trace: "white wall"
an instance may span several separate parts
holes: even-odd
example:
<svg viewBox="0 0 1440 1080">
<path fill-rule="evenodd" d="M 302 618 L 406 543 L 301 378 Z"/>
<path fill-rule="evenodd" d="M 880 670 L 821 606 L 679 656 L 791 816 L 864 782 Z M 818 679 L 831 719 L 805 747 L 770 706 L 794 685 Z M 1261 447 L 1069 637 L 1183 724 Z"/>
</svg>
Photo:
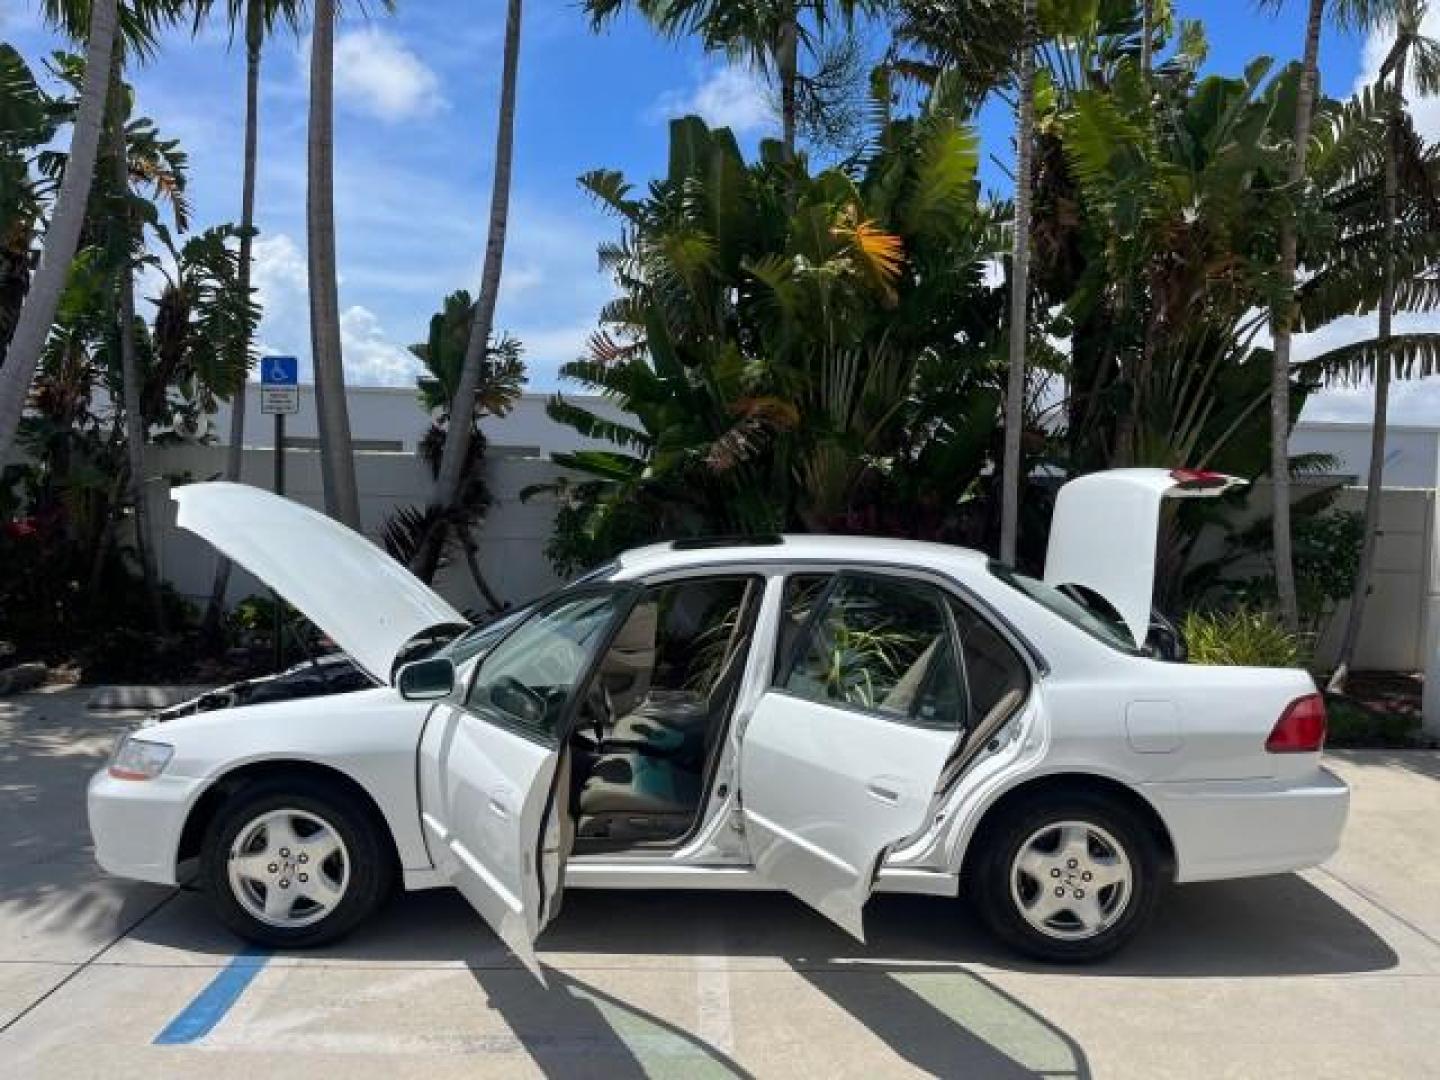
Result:
<svg viewBox="0 0 1440 1080">
<path fill-rule="evenodd" d="M 1386 488 L 1435 488 L 1440 482 L 1440 429 L 1432 427 L 1401 426 L 1387 425 L 1384 482 Z M 1370 456 L 1371 428 L 1368 423 L 1333 422 L 1310 422 L 1302 420 L 1293 430 L 1290 441 L 1291 454 L 1326 453 L 1341 459 L 1333 473 L 1363 483 L 1368 475 Z"/>
<path fill-rule="evenodd" d="M 559 583 L 543 554 L 552 532 L 555 505 L 548 497 L 521 503 L 518 493 L 529 485 L 550 481 L 561 473 L 556 466 L 541 458 L 488 458 L 486 478 L 495 500 L 483 527 L 476 534 L 482 571 L 491 587 L 502 600 L 519 603 L 548 591 Z M 157 479 L 149 486 L 156 521 L 164 523 L 159 555 L 161 572 L 181 594 L 201 603 L 208 597 L 216 556 L 208 544 L 174 526 L 174 505 L 168 497 L 171 481 L 212 479 L 223 471 L 225 450 L 215 446 L 153 447 L 148 460 Z M 361 453 L 355 457 L 363 530 L 377 544 L 387 516 L 398 506 L 423 504 L 430 487 L 429 473 L 412 453 Z M 289 449 L 286 453 L 286 495 L 317 509 L 324 509 L 318 451 Z M 446 569 L 437 583 L 438 590 L 458 609 L 480 611 L 487 608 L 463 563 Z M 242 481 L 269 490 L 273 484 L 273 451 L 248 448 L 244 456 Z M 228 599 L 231 604 L 262 589 L 248 574 L 234 574 Z"/>
<path fill-rule="evenodd" d="M 349 387 L 347 397 L 352 437 L 360 448 L 413 452 L 428 423 L 428 416 L 421 407 L 415 389 L 400 387 Z M 528 393 L 521 396 L 512 412 L 503 418 L 487 417 L 481 424 L 494 456 L 520 453 L 525 457 L 608 445 L 579 436 L 573 429 L 550 420 L 545 411 L 549 393 Z M 273 447 L 274 418 L 260 415 L 260 387 L 253 383 L 247 385 L 245 446 Z M 286 439 L 308 440 L 313 448 L 318 432 L 313 385 L 300 387 L 300 412 L 286 418 Z M 566 395 L 570 399 L 610 419 L 620 418 L 620 410 L 598 395 Z M 230 406 L 224 402 L 213 419 L 211 433 L 219 444 L 229 444 Z"/>
<path fill-rule="evenodd" d="M 1428 594 L 1439 585 L 1432 569 L 1435 558 L 1436 494 L 1433 490 L 1391 489 L 1383 492 L 1375 572 L 1365 610 L 1355 663 L 1356 668 L 1401 671 L 1424 671 L 1431 660 L 1427 644 Z M 1323 667 L 1331 665 L 1337 651 L 1350 604 L 1342 602 L 1316 650 Z M 1363 513 L 1365 493 L 1364 488 L 1347 488 L 1337 502 L 1337 508 Z"/>
</svg>

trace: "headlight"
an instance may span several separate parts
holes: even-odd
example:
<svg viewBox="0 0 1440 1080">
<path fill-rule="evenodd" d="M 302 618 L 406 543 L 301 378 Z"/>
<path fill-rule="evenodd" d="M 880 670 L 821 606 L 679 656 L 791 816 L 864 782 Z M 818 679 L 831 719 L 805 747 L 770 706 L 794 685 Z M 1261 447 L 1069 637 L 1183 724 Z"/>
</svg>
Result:
<svg viewBox="0 0 1440 1080">
<path fill-rule="evenodd" d="M 142 740 L 128 735 L 120 740 L 112 756 L 108 771 L 111 777 L 126 780 L 149 780 L 160 774 L 173 756 L 173 747 L 166 744 Z"/>
</svg>

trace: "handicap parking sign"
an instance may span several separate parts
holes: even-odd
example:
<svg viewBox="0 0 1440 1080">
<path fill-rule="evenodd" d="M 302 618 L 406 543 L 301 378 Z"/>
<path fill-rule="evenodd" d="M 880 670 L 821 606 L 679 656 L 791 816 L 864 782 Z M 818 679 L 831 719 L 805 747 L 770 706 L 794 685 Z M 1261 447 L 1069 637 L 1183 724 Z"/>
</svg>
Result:
<svg viewBox="0 0 1440 1080">
<path fill-rule="evenodd" d="M 267 356 L 260 359 L 261 389 L 261 412 L 265 415 L 284 415 L 297 413 L 299 409 L 298 358 L 293 357 Z"/>
</svg>

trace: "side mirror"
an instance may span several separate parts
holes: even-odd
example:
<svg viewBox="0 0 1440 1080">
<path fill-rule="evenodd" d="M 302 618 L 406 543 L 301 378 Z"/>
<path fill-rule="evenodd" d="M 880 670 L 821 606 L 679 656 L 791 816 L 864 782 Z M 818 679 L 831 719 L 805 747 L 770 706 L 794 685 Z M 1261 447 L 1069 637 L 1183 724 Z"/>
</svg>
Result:
<svg viewBox="0 0 1440 1080">
<path fill-rule="evenodd" d="M 429 658 L 406 664 L 399 671 L 396 684 L 403 699 L 415 701 L 434 700 L 448 696 L 454 688 L 456 674 L 454 664 L 448 658 Z"/>
</svg>

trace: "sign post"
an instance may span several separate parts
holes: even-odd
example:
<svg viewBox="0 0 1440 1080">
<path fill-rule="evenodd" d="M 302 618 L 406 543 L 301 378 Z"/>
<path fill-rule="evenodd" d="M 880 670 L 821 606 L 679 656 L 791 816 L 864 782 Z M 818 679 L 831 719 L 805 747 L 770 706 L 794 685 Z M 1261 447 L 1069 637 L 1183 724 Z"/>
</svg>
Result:
<svg viewBox="0 0 1440 1080">
<path fill-rule="evenodd" d="M 274 416 L 274 492 L 283 497 L 285 484 L 285 417 L 299 411 L 298 359 L 294 357 L 268 356 L 260 360 L 261 382 L 261 413 Z M 283 600 L 275 594 L 275 618 L 274 637 L 276 670 L 280 670 L 283 664 Z"/>
</svg>

